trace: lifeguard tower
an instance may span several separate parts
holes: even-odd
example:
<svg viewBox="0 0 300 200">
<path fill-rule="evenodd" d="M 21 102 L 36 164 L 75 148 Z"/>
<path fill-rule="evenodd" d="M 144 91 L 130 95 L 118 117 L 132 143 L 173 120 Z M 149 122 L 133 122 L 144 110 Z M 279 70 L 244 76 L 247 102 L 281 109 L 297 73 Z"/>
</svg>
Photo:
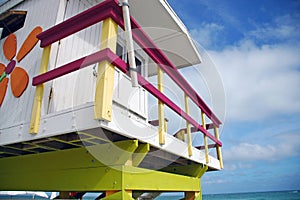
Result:
<svg viewBox="0 0 300 200">
<path fill-rule="evenodd" d="M 60 191 L 60 198 L 81 197 L 86 192 L 100 192 L 99 199 L 138 199 L 145 193 L 156 195 L 165 192 L 185 192 L 185 199 L 202 199 L 200 179 L 205 172 L 222 169 L 221 143 L 218 132 L 221 122 L 177 69 L 200 63 L 201 58 L 186 28 L 165 0 L 139 0 L 133 1 L 99 0 L 7 0 L 0 5 L 0 30 L 1 34 L 0 77 L 0 190 L 51 191 Z M 177 105 L 164 91 L 164 77 L 168 77 L 181 90 L 184 106 Z M 184 126 L 174 132 L 167 130 L 173 119 L 165 116 L 165 108 L 173 112 L 184 121 Z M 148 98 L 155 99 L 156 120 L 149 118 Z M 191 115 L 191 104 L 201 116 L 197 119 Z M 202 145 L 194 145 L 192 137 L 202 141 Z M 157 77 L 157 84 L 152 84 L 148 77 Z"/>
</svg>

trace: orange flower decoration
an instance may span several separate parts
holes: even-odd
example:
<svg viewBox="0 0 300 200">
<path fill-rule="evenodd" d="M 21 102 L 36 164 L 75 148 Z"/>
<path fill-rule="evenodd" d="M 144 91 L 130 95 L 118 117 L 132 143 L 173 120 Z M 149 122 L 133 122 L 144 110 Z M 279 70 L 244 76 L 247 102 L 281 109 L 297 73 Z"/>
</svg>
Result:
<svg viewBox="0 0 300 200">
<path fill-rule="evenodd" d="M 0 108 L 2 104 L 6 94 L 7 88 L 9 81 L 10 77 L 10 82 L 11 88 L 13 95 L 17 98 L 21 96 L 26 89 L 28 85 L 29 79 L 28 73 L 24 69 L 20 67 L 16 67 L 16 63 L 21 61 L 34 47 L 38 43 L 37 35 L 42 32 L 42 27 L 36 27 L 28 36 L 22 45 L 17 55 L 16 55 L 17 51 L 17 38 L 13 33 L 8 36 L 5 41 L 3 45 L 3 49 L 4 55 L 9 61 L 9 62 L 6 66 L 0 62 Z M 16 56 L 16 61 L 14 59 L 15 55 Z"/>
</svg>

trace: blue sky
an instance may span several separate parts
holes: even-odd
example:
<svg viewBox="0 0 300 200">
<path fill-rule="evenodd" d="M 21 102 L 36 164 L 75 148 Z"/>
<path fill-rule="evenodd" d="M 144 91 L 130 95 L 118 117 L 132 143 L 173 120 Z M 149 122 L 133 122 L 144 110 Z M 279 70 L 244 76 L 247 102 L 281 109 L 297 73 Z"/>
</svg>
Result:
<svg viewBox="0 0 300 200">
<path fill-rule="evenodd" d="M 223 193 L 257 191 L 286 190 L 300 189 L 300 94 L 299 90 L 300 80 L 300 1 L 282 0 L 271 1 L 265 0 L 242 1 L 238 0 L 217 1 L 213 0 L 168 0 L 171 6 L 189 29 L 194 39 L 204 47 L 217 67 L 223 81 L 226 98 L 226 115 L 221 137 L 223 144 L 223 151 L 225 167 L 223 171 L 206 173 L 202 180 L 203 193 Z"/>
<path fill-rule="evenodd" d="M 226 98 L 226 115 L 221 135 L 223 146 L 224 163 L 225 167 L 223 171 L 206 173 L 202 180 L 203 193 L 223 193 L 257 191 L 284 190 L 291 190 L 300 189 L 300 94 L 299 90 L 300 80 L 300 1 L 282 0 L 228 0 L 224 1 L 208 0 L 167 0 L 190 31 L 194 39 L 205 49 L 215 64 L 223 81 Z"/>
</svg>

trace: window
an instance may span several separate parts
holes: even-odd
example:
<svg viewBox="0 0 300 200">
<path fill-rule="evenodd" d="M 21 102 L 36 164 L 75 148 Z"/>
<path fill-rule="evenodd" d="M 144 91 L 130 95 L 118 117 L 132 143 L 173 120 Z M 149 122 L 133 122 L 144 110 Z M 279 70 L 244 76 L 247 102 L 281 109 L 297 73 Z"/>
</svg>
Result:
<svg viewBox="0 0 300 200">
<path fill-rule="evenodd" d="M 116 52 L 117 56 L 118 56 L 127 63 L 129 63 L 128 59 L 128 55 L 126 51 L 125 53 L 125 45 L 121 45 L 123 44 L 118 42 L 117 45 Z M 144 76 L 146 75 L 142 73 L 145 71 L 141 68 L 145 67 L 144 65 L 144 61 L 142 57 L 135 51 L 135 59 L 137 70 L 138 73 Z"/>
<path fill-rule="evenodd" d="M 0 15 L 0 28 L 4 29 L 2 31 L 1 37 L 0 39 L 2 39 L 9 35 L 10 34 L 15 32 L 23 27 L 24 25 L 27 12 L 25 11 L 10 10 Z"/>
<path fill-rule="evenodd" d="M 123 46 L 121 46 L 118 42 L 117 44 L 116 53 L 118 57 L 124 60 L 123 58 L 124 50 Z"/>
<path fill-rule="evenodd" d="M 136 57 L 135 56 L 136 68 L 138 73 L 142 75 L 142 61 Z"/>
</svg>

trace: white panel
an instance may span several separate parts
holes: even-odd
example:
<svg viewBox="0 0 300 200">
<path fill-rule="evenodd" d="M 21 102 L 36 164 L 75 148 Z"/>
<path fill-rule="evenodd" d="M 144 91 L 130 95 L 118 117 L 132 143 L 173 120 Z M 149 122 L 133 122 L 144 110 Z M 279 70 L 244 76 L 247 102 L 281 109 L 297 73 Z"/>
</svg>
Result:
<svg viewBox="0 0 300 200">
<path fill-rule="evenodd" d="M 4 101 L 0 109 L 0 130 L 6 127 L 12 127 L 17 124 L 22 124 L 30 121 L 31 112 L 35 89 L 32 85 L 32 78 L 38 74 L 42 50 L 39 46 L 38 43 L 33 50 L 19 63 L 16 64 L 26 70 L 29 76 L 29 82 L 28 86 L 26 90 L 20 98 L 15 98 L 12 94 L 9 83 Z M 54 0 L 27 0 L 20 4 L 16 7 L 14 9 L 27 11 L 26 21 L 25 22 L 24 27 L 17 31 L 15 34 L 17 38 L 17 51 L 19 50 L 22 44 L 26 38 L 33 28 L 37 26 L 41 26 L 44 30 L 55 24 L 57 15 L 57 12 L 60 1 Z M 6 65 L 9 64 L 1 52 L 0 57 L 0 62 Z M 2 48 L 5 38 L 0 41 L 0 47 Z M 42 113 L 45 113 L 45 108 L 43 105 Z"/>
<path fill-rule="evenodd" d="M 53 97 L 51 101 L 51 105 L 50 112 L 55 112 L 79 106 L 94 101 L 94 91 L 97 78 L 95 74 L 98 65 L 94 65 L 57 79 L 53 83 Z M 57 59 L 56 67 L 59 67 L 65 64 L 97 51 L 100 49 L 101 28 L 102 22 L 91 27 L 81 31 L 72 36 L 62 40 L 59 47 L 59 51 Z M 115 76 L 115 82 L 114 101 L 135 112 L 141 115 L 145 118 L 147 118 L 147 99 L 145 90 L 140 87 L 138 88 L 132 88 L 131 83 L 127 76 L 118 71 Z M 68 2 L 65 19 L 67 19 L 83 11 L 96 4 L 96 1 L 80 0 L 73 0 Z M 148 60 L 144 52 L 135 44 L 139 57 L 147 67 Z M 147 75 L 147 70 L 144 71 L 145 75 Z"/>
<path fill-rule="evenodd" d="M 86 68 L 60 78 L 56 79 L 53 83 L 53 98 L 51 101 L 51 105 L 50 112 L 54 112 L 70 108 L 73 108 L 79 105 L 94 101 L 94 93 L 96 81 L 95 70 L 98 68 L 94 65 Z M 99 23 L 91 27 L 90 27 L 62 40 L 59 47 L 59 51 L 57 59 L 56 68 L 61 66 L 65 64 L 78 59 L 95 52 L 99 51 L 100 47 L 101 27 L 102 23 Z M 97 1 L 80 0 L 73 0 L 68 2 L 65 19 L 67 19 L 89 8 L 97 3 Z"/>
<path fill-rule="evenodd" d="M 147 117 L 146 102 L 147 104 L 146 98 L 147 100 L 147 92 L 140 86 L 139 86 L 135 88 L 132 87 L 131 81 L 128 76 L 121 72 L 117 70 L 116 69 L 117 74 L 115 76 L 115 80 L 118 79 L 115 83 L 114 93 L 113 100 L 119 104 L 130 110 L 146 119 Z"/>
</svg>

